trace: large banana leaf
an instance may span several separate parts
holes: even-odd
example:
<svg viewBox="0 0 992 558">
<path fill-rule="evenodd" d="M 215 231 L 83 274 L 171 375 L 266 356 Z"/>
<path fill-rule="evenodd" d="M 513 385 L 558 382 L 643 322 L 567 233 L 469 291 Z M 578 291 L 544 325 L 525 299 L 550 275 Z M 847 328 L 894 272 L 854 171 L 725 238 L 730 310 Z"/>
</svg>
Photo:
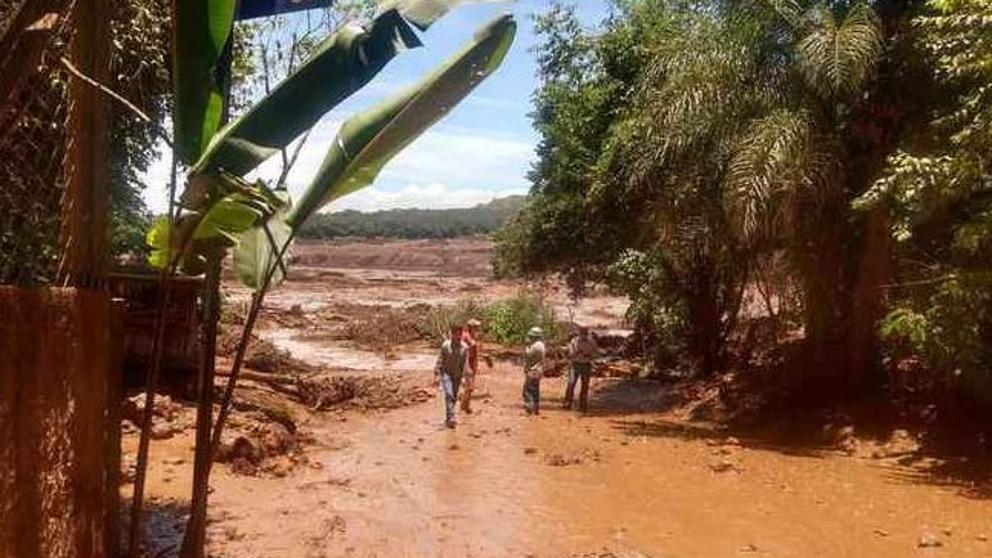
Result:
<svg viewBox="0 0 992 558">
<path fill-rule="evenodd" d="M 285 216 L 281 213 L 268 221 L 269 233 L 258 226 L 242 234 L 234 255 L 238 276 L 248 287 L 262 289 L 267 271 L 279 262 L 277 254 L 290 240 L 293 232 L 315 211 L 328 202 L 370 184 L 387 162 L 449 111 L 500 65 L 514 38 L 516 25 L 511 16 L 507 15 L 498 18 L 481 29 L 470 44 L 420 83 L 389 100 L 349 119 L 341 128 L 319 171 L 299 203 Z M 283 278 L 278 271 L 272 278 L 276 284 Z"/>
<path fill-rule="evenodd" d="M 167 217 L 161 217 L 155 221 L 146 238 L 147 243 L 152 249 L 148 262 L 154 267 L 161 268 L 178 262 L 186 273 L 194 275 L 201 274 L 207 251 L 217 247 L 229 247 L 237 244 L 242 234 L 263 223 L 281 211 L 283 215 L 288 209 L 288 198 L 270 190 L 261 182 L 251 184 L 232 176 L 223 175 L 214 177 L 216 182 L 226 183 L 213 189 L 230 192 L 211 202 L 204 211 L 185 211 L 172 228 Z"/>
<path fill-rule="evenodd" d="M 389 10 L 379 14 L 368 29 L 349 24 L 325 39 L 314 54 L 246 113 L 223 129 L 213 140 L 193 169 L 194 175 L 221 169 L 236 175 L 244 175 L 286 146 L 334 107 L 367 83 L 400 51 L 422 45 L 413 30 L 397 10 Z M 184 203 L 194 203 L 197 192 L 184 193 Z"/>
<path fill-rule="evenodd" d="M 379 5 L 381 10 L 396 9 L 411 23 L 423 31 L 427 29 L 450 10 L 460 4 L 469 3 L 496 2 L 504 0 L 380 0 Z"/>
<path fill-rule="evenodd" d="M 285 277 L 279 254 L 291 239 L 292 231 L 286 222 L 284 213 L 275 216 L 262 224 L 244 232 L 240 237 L 233 256 L 235 271 L 242 283 L 252 289 L 259 290 L 265 285 L 269 270 L 273 272 L 271 280 L 273 286 L 281 283 Z"/>
<path fill-rule="evenodd" d="M 289 224 L 296 229 L 313 213 L 331 201 L 371 184 L 386 163 L 433 124 L 447 113 L 500 65 L 514 38 L 517 24 L 509 14 L 494 20 L 479 30 L 469 45 L 420 83 L 393 98 L 351 118 L 344 123 L 316 175 L 299 202 L 290 213 Z"/>
<path fill-rule="evenodd" d="M 217 131 L 222 118 L 224 84 L 220 82 L 217 67 L 232 30 L 236 0 L 173 0 L 173 17 L 174 33 L 172 54 L 174 99 L 173 115 L 175 148 L 183 161 L 190 164 L 197 160 L 204 148 Z"/>
</svg>

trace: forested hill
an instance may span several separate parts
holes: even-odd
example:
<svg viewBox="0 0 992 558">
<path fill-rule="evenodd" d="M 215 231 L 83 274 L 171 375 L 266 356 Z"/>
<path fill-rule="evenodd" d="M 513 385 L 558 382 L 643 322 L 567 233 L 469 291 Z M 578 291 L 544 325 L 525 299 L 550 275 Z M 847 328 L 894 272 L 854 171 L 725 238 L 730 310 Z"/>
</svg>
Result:
<svg viewBox="0 0 992 558">
<path fill-rule="evenodd" d="M 509 196 L 468 208 L 444 209 L 400 209 L 366 212 L 352 210 L 314 215 L 301 230 L 300 238 L 323 239 L 342 237 L 379 237 L 412 239 L 427 238 L 448 238 L 492 233 L 518 213 L 524 202 L 524 196 Z"/>
</svg>

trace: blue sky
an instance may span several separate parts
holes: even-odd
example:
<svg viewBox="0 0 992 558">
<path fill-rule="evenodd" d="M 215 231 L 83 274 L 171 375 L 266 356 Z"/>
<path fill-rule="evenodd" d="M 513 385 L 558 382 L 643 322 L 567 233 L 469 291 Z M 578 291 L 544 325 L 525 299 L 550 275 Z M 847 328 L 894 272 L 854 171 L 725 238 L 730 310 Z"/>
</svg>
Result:
<svg viewBox="0 0 992 558">
<path fill-rule="evenodd" d="M 479 26 L 500 13 L 512 11 L 518 20 L 517 38 L 502 67 L 451 113 L 412 144 L 386 167 L 372 186 L 336 202 L 327 209 L 332 211 L 344 209 L 374 210 L 402 207 L 465 207 L 510 194 L 525 193 L 529 186 L 526 176 L 532 162 L 538 138 L 530 123 L 531 95 L 536 86 L 534 54 L 529 50 L 536 44 L 531 16 L 547 9 L 550 0 L 520 0 L 516 2 L 485 3 L 457 8 L 422 35 L 424 47 L 404 53 L 395 59 L 368 85 L 326 116 L 315 128 L 288 180 L 290 190 L 297 196 L 320 163 L 341 122 L 349 115 L 387 97 L 404 86 L 412 84 L 468 41 Z M 149 186 L 144 196 L 151 211 L 163 212 L 167 202 L 164 185 L 168 169 L 167 161 L 161 160 L 146 175 Z M 584 23 L 592 27 L 607 15 L 606 0 L 580 0 L 575 3 Z M 278 173 L 278 156 L 259 168 L 258 176 L 273 179 Z"/>
</svg>

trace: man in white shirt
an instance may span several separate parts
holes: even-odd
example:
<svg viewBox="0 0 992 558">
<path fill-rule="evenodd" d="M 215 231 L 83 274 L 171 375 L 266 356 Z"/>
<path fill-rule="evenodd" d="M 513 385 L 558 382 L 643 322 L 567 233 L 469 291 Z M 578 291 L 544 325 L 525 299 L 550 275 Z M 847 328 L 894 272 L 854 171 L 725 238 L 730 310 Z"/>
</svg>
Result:
<svg viewBox="0 0 992 558">
<path fill-rule="evenodd" d="M 539 415 L 540 409 L 540 381 L 543 376 L 546 350 L 543 340 L 544 335 L 542 329 L 534 326 L 528 333 L 529 344 L 524 353 L 524 371 L 523 398 L 525 410 L 528 414 Z"/>
</svg>

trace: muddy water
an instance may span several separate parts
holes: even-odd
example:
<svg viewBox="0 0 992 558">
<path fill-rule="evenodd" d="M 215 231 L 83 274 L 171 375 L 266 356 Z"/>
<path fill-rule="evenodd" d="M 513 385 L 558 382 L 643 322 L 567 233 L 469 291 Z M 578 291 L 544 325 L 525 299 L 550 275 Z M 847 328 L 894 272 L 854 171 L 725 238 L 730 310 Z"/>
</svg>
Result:
<svg viewBox="0 0 992 558">
<path fill-rule="evenodd" d="M 563 388 L 559 379 L 544 381 L 545 410 L 540 418 L 525 417 L 519 407 L 520 372 L 505 364 L 485 373 L 473 413 L 453 431 L 442 428 L 440 400 L 380 414 L 320 414 L 307 425 L 318 442 L 308 453 L 315 467 L 304 467 L 283 478 L 244 478 L 218 467 L 212 480 L 210 554 L 225 557 L 566 557 L 570 556 L 673 557 L 898 557 L 917 556 L 992 557 L 992 501 L 962 497 L 955 488 L 936 486 L 889 462 L 801 452 L 793 448 L 758 449 L 727 444 L 708 431 L 693 429 L 663 414 L 628 411 L 632 393 L 648 402 L 643 385 L 619 398 L 614 385 L 600 379 L 591 415 L 583 418 L 555 407 Z M 340 302 L 401 305 L 411 302 L 452 302 L 468 296 L 490 298 L 512 294 L 518 285 L 486 282 L 477 277 L 439 277 L 420 271 L 325 270 L 299 275 L 271 295 L 271 308 L 317 310 Z M 402 370 L 428 383 L 433 355 L 423 347 L 404 352 L 395 360 L 339 342 L 322 342 L 271 324 L 261 332 L 306 361 L 357 371 Z M 574 308 L 559 294 L 558 309 L 594 326 L 618 328 L 624 301 L 601 297 Z M 164 497 L 182 500 L 188 492 L 188 476 L 179 471 L 166 484 L 153 478 L 151 487 Z M 940 548 L 917 547 L 925 534 L 942 543 Z M 189 444 L 168 451 L 189 457 Z"/>
<path fill-rule="evenodd" d="M 711 444 L 687 435 L 655 415 L 613 414 L 604 409 L 586 419 L 550 406 L 560 395 L 561 382 L 549 380 L 544 385 L 547 406 L 541 418 L 527 418 L 518 410 L 517 372 L 501 367 L 487 376 L 476 411 L 451 432 L 441 427 L 438 401 L 376 416 L 349 416 L 315 426 L 318 439 L 338 449 L 316 448 L 310 457 L 322 465 L 287 478 L 252 481 L 220 476 L 212 501 L 219 520 L 212 528 L 211 551 L 222 556 L 493 556 L 578 556 L 609 551 L 618 556 L 877 556 L 992 556 L 992 544 L 979 539 L 992 532 L 991 502 L 963 498 L 951 489 L 903 480 L 902 470 L 883 467 L 878 462 L 837 456 L 808 456 Z M 917 543 L 925 533 L 935 534 L 943 548 L 920 550 Z M 713 469 L 724 461 L 732 466 L 723 473 Z"/>
<path fill-rule="evenodd" d="M 435 357 L 424 343 L 413 346 L 399 354 L 388 354 L 349 346 L 343 343 L 324 342 L 316 341 L 291 328 L 269 328 L 259 332 L 262 337 L 287 350 L 295 357 L 314 365 L 341 371 L 389 373 L 390 372 L 412 372 L 432 369 Z"/>
</svg>

